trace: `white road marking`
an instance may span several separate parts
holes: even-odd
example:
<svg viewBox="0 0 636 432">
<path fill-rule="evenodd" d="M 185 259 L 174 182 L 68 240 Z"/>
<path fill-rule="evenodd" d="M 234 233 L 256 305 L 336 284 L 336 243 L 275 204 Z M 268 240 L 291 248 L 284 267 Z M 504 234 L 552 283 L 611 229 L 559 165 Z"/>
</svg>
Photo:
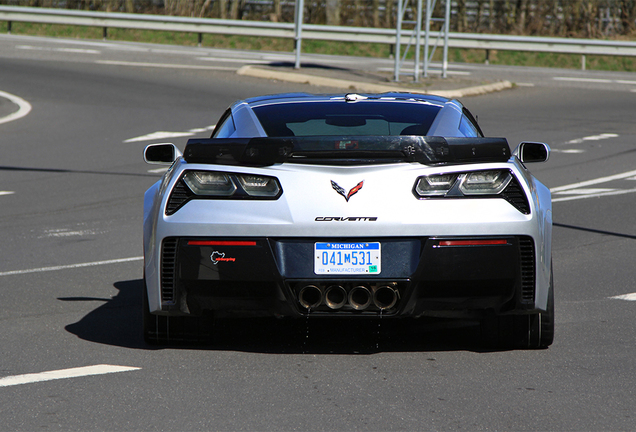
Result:
<svg viewBox="0 0 636 432">
<path fill-rule="evenodd" d="M 612 84 L 631 85 L 636 85 L 636 81 L 630 80 L 623 80 L 601 79 L 588 78 L 572 77 L 553 77 L 554 80 L 561 81 L 579 82 L 600 83 Z"/>
<path fill-rule="evenodd" d="M 580 195 L 601 194 L 607 192 L 611 192 L 617 189 L 603 188 L 578 188 L 576 189 L 571 189 L 563 191 L 557 192 L 555 193 L 559 194 Z"/>
<path fill-rule="evenodd" d="M 166 172 L 169 168 L 165 167 L 161 167 L 163 168 L 160 168 L 148 170 L 149 173 L 155 173 L 162 174 Z"/>
<path fill-rule="evenodd" d="M 450 75 L 468 76 L 471 75 L 471 72 L 467 71 L 447 70 L 447 74 Z M 407 68 L 402 70 L 401 74 L 406 75 L 415 73 L 413 68 Z M 377 68 L 377 71 L 384 72 L 393 72 L 394 70 L 393 68 L 385 67 Z M 442 69 L 433 69 L 429 69 L 429 73 L 442 74 Z"/>
<path fill-rule="evenodd" d="M 624 180 L 636 177 L 636 171 L 631 171 L 590 180 L 552 188 L 550 190 L 553 195 L 563 195 L 567 194 L 572 196 L 552 198 L 552 202 L 559 202 L 591 198 L 596 198 L 608 196 L 613 196 L 632 193 L 636 193 L 636 188 L 628 189 L 604 188 L 588 188 L 586 187 L 618 180 Z"/>
<path fill-rule="evenodd" d="M 15 49 L 30 50 L 46 51 L 59 52 L 65 52 L 87 54 L 101 54 L 101 52 L 97 50 L 88 49 L 72 48 L 61 48 L 39 47 L 27 45 L 18 45 Z"/>
<path fill-rule="evenodd" d="M 554 148 L 550 151 L 553 152 L 567 154 L 576 154 L 585 153 L 585 150 L 581 149 L 554 149 Z"/>
<path fill-rule="evenodd" d="M 255 64 L 269 64 L 272 62 L 267 60 L 250 59 L 232 58 L 210 57 L 198 57 L 197 60 L 206 61 L 222 62 L 248 64 L 246 63 Z"/>
<path fill-rule="evenodd" d="M 625 179 L 631 177 L 636 176 L 636 170 L 623 173 L 605 177 L 590 180 L 557 187 L 551 189 L 552 194 L 553 193 L 570 189 L 580 188 L 608 182 L 616 180 Z"/>
<path fill-rule="evenodd" d="M 569 201 L 581 199 L 594 198 L 609 196 L 624 195 L 622 194 L 636 193 L 636 188 L 633 189 L 619 190 L 594 194 L 573 196 L 560 198 L 553 198 L 552 200 L 553 204 L 555 202 Z"/>
<path fill-rule="evenodd" d="M 0 387 L 5 387 L 32 383 L 72 378 L 98 375 L 139 370 L 142 368 L 136 367 L 132 367 L 103 364 L 99 365 L 82 367 L 36 373 L 11 376 L 0 378 Z"/>
<path fill-rule="evenodd" d="M 12 191 L 0 191 L 0 196 L 5 195 L 10 195 L 16 193 Z"/>
<path fill-rule="evenodd" d="M 596 141 L 613 138 L 619 137 L 619 135 L 614 133 L 602 133 L 604 134 L 595 135 L 571 140 L 566 142 L 565 144 L 579 144 L 586 141 Z"/>
<path fill-rule="evenodd" d="M 611 299 L 623 300 L 630 301 L 636 301 L 636 293 L 629 293 L 631 294 L 627 294 L 611 297 L 609 298 Z"/>
<path fill-rule="evenodd" d="M 513 84 L 519 87 L 533 87 L 536 85 L 533 83 L 526 83 L 516 82 Z"/>
<path fill-rule="evenodd" d="M 34 273 L 80 268 L 105 265 L 122 263 L 143 260 L 143 256 L 137 256 L 139 257 L 134 257 L 119 259 L 108 260 L 73 264 L 29 269 L 0 272 L 0 277 L 5 276 L 18 275 Z"/>
<path fill-rule="evenodd" d="M 134 62 L 116 61 L 100 60 L 94 62 L 98 64 L 109 65 L 123 66 L 140 67 L 152 67 L 156 68 L 179 69 L 206 70 L 236 71 L 237 67 L 209 66 L 188 65 L 176 64 L 154 63 Z"/>
<path fill-rule="evenodd" d="M 93 235 L 98 234 L 98 231 L 90 229 L 86 230 L 81 230 L 59 229 L 54 229 L 52 230 L 45 230 L 45 233 L 43 237 L 69 237 L 78 236 Z"/>
<path fill-rule="evenodd" d="M 0 91 L 0 96 L 8 99 L 19 107 L 18 111 L 17 111 L 2 118 L 0 118 L 0 124 L 6 123 L 15 120 L 22 118 L 29 114 L 32 109 L 32 107 L 28 102 L 23 99 L 19 97 L 6 92 Z"/>
<path fill-rule="evenodd" d="M 125 140 L 124 142 L 126 143 L 142 141 L 161 140 L 170 138 L 174 138 L 192 136 L 196 133 L 188 132 L 174 132 L 162 131 L 158 131 L 153 133 Z"/>
<path fill-rule="evenodd" d="M 575 77 L 553 77 L 554 80 L 561 81 L 585 82 L 596 83 L 612 83 L 616 80 L 604 79 L 582 78 Z"/>
<path fill-rule="evenodd" d="M 171 138 L 186 137 L 193 136 L 200 133 L 208 132 L 214 129 L 216 125 L 212 125 L 202 128 L 195 128 L 185 132 L 177 132 L 159 131 L 155 132 L 145 135 L 128 139 L 122 142 L 126 143 L 143 141 L 160 140 Z"/>
</svg>

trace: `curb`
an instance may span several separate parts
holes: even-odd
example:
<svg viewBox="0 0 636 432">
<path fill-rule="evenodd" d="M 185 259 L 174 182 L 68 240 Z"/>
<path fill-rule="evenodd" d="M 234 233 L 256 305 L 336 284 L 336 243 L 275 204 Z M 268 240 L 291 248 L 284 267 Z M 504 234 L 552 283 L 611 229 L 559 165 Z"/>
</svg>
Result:
<svg viewBox="0 0 636 432">
<path fill-rule="evenodd" d="M 322 77 L 311 75 L 277 71 L 246 65 L 237 70 L 238 75 L 248 76 L 310 85 L 330 87 L 369 93 L 402 92 L 418 94 L 430 94 L 448 98 L 450 99 L 481 95 L 512 88 L 513 84 L 509 81 L 502 81 L 490 84 L 463 88 L 454 90 L 422 90 L 385 85 Z"/>
</svg>

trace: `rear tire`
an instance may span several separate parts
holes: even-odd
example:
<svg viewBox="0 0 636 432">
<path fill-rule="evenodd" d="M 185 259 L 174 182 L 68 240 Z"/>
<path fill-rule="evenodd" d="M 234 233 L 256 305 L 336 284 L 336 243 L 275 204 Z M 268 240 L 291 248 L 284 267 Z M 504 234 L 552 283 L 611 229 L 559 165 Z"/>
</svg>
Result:
<svg viewBox="0 0 636 432">
<path fill-rule="evenodd" d="M 143 333 L 144 341 L 150 345 L 170 345 L 190 343 L 208 343 L 212 341 L 213 329 L 213 322 L 212 317 L 204 316 L 200 317 L 186 316 L 172 316 L 158 315 L 150 313 L 147 289 L 144 278 L 144 287 L 142 295 L 142 311 Z"/>
<path fill-rule="evenodd" d="M 486 346 L 500 348 L 512 348 L 533 349 L 546 348 L 552 344 L 554 339 L 554 302 L 553 277 L 551 272 L 546 311 L 534 314 L 524 315 L 493 315 L 483 318 L 481 322 L 481 333 L 482 341 Z"/>
</svg>

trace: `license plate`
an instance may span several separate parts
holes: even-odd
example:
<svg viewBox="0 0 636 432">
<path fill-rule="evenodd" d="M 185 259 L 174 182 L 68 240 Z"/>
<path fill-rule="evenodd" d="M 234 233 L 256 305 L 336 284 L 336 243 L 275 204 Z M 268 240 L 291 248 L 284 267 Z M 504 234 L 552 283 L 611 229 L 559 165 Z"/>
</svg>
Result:
<svg viewBox="0 0 636 432">
<path fill-rule="evenodd" d="M 381 244 L 377 242 L 370 243 L 366 242 L 351 242 L 343 243 L 321 242 L 314 245 L 314 270 L 315 274 L 340 274 L 344 275 L 357 274 L 379 274 L 381 271 Z"/>
</svg>

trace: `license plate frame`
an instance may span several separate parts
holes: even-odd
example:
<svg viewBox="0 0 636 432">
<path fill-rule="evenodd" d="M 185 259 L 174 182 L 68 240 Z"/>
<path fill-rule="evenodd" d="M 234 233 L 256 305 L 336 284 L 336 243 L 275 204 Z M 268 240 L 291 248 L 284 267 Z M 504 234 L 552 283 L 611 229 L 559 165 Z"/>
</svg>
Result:
<svg viewBox="0 0 636 432">
<path fill-rule="evenodd" d="M 316 242 L 314 245 L 314 273 L 318 275 L 379 275 L 381 272 L 381 242 Z"/>
</svg>

